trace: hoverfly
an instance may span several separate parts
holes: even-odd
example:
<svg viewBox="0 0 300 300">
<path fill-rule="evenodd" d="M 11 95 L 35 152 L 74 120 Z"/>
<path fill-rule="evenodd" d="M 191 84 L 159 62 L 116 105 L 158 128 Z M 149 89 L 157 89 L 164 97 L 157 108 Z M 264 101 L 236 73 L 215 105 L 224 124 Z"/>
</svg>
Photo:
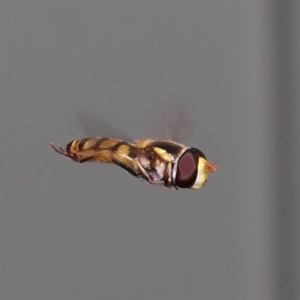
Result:
<svg viewBox="0 0 300 300">
<path fill-rule="evenodd" d="M 199 189 L 203 187 L 206 182 L 208 177 L 208 173 L 212 173 L 217 170 L 217 165 L 213 163 L 208 162 L 203 152 L 196 148 L 186 146 L 178 143 L 172 140 L 149 139 L 145 139 L 129 142 L 124 140 L 104 137 L 94 137 L 78 140 L 74 140 L 68 143 L 64 149 L 58 145 L 50 144 L 54 151 L 78 163 L 90 162 L 113 163 L 119 166 L 135 177 L 143 179 L 154 185 L 164 186 L 175 191 L 181 188 Z"/>
</svg>

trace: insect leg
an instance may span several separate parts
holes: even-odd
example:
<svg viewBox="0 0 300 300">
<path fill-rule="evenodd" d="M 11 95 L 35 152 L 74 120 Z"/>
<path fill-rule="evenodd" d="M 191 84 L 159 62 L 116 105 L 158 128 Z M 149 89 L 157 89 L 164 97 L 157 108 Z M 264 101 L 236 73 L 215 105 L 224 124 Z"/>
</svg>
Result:
<svg viewBox="0 0 300 300">
<path fill-rule="evenodd" d="M 121 162 L 120 161 L 113 158 L 112 161 L 119 166 L 128 172 L 132 175 L 136 177 L 140 177 L 141 175 L 134 170 L 129 167 L 125 164 Z"/>
<path fill-rule="evenodd" d="M 62 155 L 69 159 L 79 163 L 83 163 L 88 161 L 92 159 L 92 157 L 88 157 L 80 159 L 77 155 L 73 155 L 69 153 L 60 146 L 58 145 L 56 146 L 52 143 L 50 143 L 50 145 L 54 151 L 61 155 Z"/>
<path fill-rule="evenodd" d="M 136 162 L 141 173 L 139 173 L 133 169 L 129 167 L 125 164 L 121 162 L 121 161 L 114 158 L 113 157 L 112 161 L 119 166 L 128 172 L 132 175 L 136 177 L 141 178 L 141 177 L 147 181 L 152 184 L 157 184 L 157 182 L 152 179 L 150 175 L 149 175 L 141 164 L 138 160 Z"/>
<path fill-rule="evenodd" d="M 66 151 L 63 149 L 62 149 L 60 145 L 55 146 L 53 143 L 48 144 L 53 148 L 54 151 L 62 155 L 66 156 L 68 155 Z"/>
<path fill-rule="evenodd" d="M 114 153 L 111 159 L 114 163 L 121 167 L 132 175 L 143 179 L 149 182 L 149 183 L 159 185 L 159 180 L 155 174 L 155 170 L 152 170 L 152 168 L 145 168 L 137 157 L 133 158 L 129 156 L 126 152 L 122 153 L 114 149 L 113 153 Z"/>
<path fill-rule="evenodd" d="M 156 184 L 153 179 L 150 175 L 145 169 L 142 165 L 139 160 L 137 160 L 137 164 L 140 170 L 143 174 L 145 179 L 150 183 L 152 184 Z"/>
</svg>

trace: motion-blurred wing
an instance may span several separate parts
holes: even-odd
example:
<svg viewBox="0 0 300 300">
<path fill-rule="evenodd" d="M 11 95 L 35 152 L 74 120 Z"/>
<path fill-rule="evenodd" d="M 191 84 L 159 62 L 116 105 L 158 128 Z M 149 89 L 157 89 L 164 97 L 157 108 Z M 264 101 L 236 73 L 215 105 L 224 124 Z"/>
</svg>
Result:
<svg viewBox="0 0 300 300">
<path fill-rule="evenodd" d="M 118 129 L 114 127 L 107 121 L 98 115 L 87 110 L 82 108 L 77 108 L 76 113 L 77 121 L 83 129 L 86 136 L 89 137 L 99 137 L 97 136 L 113 138 L 129 141 L 129 142 L 134 140 L 130 136 Z"/>
<path fill-rule="evenodd" d="M 153 135 L 156 137 L 158 132 L 160 137 L 164 138 L 163 139 L 175 141 L 182 143 L 194 132 L 196 127 L 196 123 L 194 119 L 191 115 L 187 110 L 183 103 L 177 98 L 171 100 L 160 108 L 157 116 L 157 120 L 152 120 L 154 131 L 155 129 L 157 133 Z"/>
</svg>

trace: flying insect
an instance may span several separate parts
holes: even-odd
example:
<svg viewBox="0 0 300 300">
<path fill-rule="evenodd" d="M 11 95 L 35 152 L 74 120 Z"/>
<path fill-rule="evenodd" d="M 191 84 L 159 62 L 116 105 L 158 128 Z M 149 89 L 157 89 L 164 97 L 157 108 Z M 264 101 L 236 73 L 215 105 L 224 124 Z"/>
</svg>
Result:
<svg viewBox="0 0 300 300">
<path fill-rule="evenodd" d="M 89 162 L 112 163 L 117 165 L 122 168 L 135 177 L 143 179 L 153 185 L 164 186 L 175 191 L 180 188 L 199 189 L 204 186 L 208 178 L 208 174 L 217 170 L 217 165 L 213 163 L 208 162 L 203 152 L 196 148 L 186 146 L 172 140 L 164 139 L 143 139 L 135 141 L 128 141 L 106 137 L 93 137 L 70 141 L 64 149 L 58 145 L 50 144 L 54 151 L 67 158 L 79 163 Z"/>
</svg>

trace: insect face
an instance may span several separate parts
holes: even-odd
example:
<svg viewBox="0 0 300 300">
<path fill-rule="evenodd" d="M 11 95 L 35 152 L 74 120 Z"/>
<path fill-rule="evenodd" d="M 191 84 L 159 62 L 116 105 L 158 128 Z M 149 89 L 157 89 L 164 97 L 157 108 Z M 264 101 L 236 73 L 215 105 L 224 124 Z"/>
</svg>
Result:
<svg viewBox="0 0 300 300">
<path fill-rule="evenodd" d="M 173 175 L 173 180 L 176 186 L 180 188 L 184 188 L 199 189 L 204 186 L 207 180 L 208 172 L 213 172 L 217 169 L 216 165 L 209 163 L 206 159 L 205 155 L 199 150 L 195 148 L 188 148 L 175 162 L 172 177 Z"/>
</svg>

